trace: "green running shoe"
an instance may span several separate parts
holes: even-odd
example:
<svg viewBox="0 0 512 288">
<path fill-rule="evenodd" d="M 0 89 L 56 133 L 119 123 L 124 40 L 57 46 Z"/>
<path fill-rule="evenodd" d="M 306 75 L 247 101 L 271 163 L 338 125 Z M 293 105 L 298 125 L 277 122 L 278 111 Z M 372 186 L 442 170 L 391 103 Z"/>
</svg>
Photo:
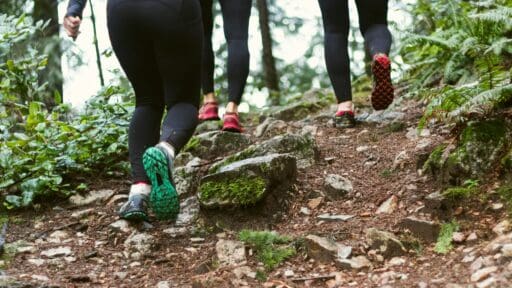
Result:
<svg viewBox="0 0 512 288">
<path fill-rule="evenodd" d="M 180 209 L 179 198 L 172 179 L 172 170 L 173 162 L 172 157 L 169 157 L 164 149 L 158 147 L 152 147 L 146 150 L 143 156 L 143 162 L 144 168 L 152 184 L 152 189 L 150 195 L 150 205 L 157 218 L 161 220 L 169 220 L 176 219 Z"/>
<path fill-rule="evenodd" d="M 148 220 L 147 213 L 147 196 L 143 195 L 135 195 L 130 197 L 126 203 L 122 205 L 118 213 L 121 218 L 130 221 L 141 221 Z"/>
</svg>

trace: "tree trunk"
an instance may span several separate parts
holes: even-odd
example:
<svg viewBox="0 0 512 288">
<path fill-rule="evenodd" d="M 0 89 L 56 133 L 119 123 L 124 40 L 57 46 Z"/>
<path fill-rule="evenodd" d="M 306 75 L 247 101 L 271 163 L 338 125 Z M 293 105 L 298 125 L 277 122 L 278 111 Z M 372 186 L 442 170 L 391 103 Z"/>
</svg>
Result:
<svg viewBox="0 0 512 288">
<path fill-rule="evenodd" d="M 53 108 L 57 104 L 62 103 L 63 79 L 62 74 L 61 59 L 62 53 L 60 45 L 59 33 L 58 0 L 38 0 L 34 2 L 33 17 L 35 21 L 46 21 L 50 20 L 49 24 L 38 40 L 44 47 L 44 53 L 48 55 L 48 65 L 40 74 L 39 78 L 41 83 L 48 82 L 48 95 L 43 100 L 49 109 Z M 57 92 L 60 97 L 57 97 Z"/>
<path fill-rule="evenodd" d="M 257 6 L 259 13 L 259 18 L 260 28 L 262 40 L 263 50 L 262 59 L 265 75 L 265 83 L 270 95 L 269 95 L 272 105 L 279 105 L 280 100 L 279 93 L 279 81 L 275 61 L 272 50 L 272 38 L 269 23 L 269 13 L 268 9 L 267 0 L 257 0 Z"/>
</svg>

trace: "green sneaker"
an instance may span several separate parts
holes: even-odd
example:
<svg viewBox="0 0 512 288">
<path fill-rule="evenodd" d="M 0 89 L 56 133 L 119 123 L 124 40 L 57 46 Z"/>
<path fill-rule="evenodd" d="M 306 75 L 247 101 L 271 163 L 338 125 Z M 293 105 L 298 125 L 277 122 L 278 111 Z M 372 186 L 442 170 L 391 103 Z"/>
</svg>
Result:
<svg viewBox="0 0 512 288">
<path fill-rule="evenodd" d="M 172 157 L 168 156 L 165 150 L 158 147 L 151 147 L 144 152 L 143 159 L 144 168 L 152 184 L 152 189 L 150 195 L 150 205 L 157 218 L 161 220 L 170 220 L 176 218 L 180 209 L 179 198 L 172 180 L 172 170 L 173 162 Z"/>
<path fill-rule="evenodd" d="M 143 195 L 135 195 L 130 197 L 126 203 L 122 205 L 118 213 L 121 218 L 130 221 L 139 221 L 148 220 L 147 213 L 147 196 Z"/>
</svg>

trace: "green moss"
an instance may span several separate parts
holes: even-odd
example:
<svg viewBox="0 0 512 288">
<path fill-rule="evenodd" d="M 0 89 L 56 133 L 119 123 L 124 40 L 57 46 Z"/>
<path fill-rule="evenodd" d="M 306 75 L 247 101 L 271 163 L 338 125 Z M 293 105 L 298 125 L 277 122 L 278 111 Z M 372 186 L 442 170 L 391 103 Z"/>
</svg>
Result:
<svg viewBox="0 0 512 288">
<path fill-rule="evenodd" d="M 197 150 L 199 148 L 200 144 L 200 140 L 198 137 L 194 136 L 189 141 L 185 146 L 182 151 L 185 152 L 193 152 Z"/>
<path fill-rule="evenodd" d="M 236 203 L 242 205 L 251 205 L 259 201 L 266 188 L 266 183 L 264 179 L 256 176 L 250 177 L 246 176 L 242 176 L 235 179 L 228 179 L 213 181 L 209 181 L 200 185 L 200 192 L 201 200 L 206 201 L 210 200 L 214 198 L 221 200 L 230 200 L 230 202 Z"/>
<path fill-rule="evenodd" d="M 295 246 L 290 245 L 291 241 L 290 237 L 281 236 L 275 232 L 265 231 L 260 231 L 242 230 L 239 234 L 240 240 L 252 247 L 255 251 L 258 260 L 262 262 L 267 270 L 271 270 L 290 257 L 294 256 L 296 253 Z"/>
<path fill-rule="evenodd" d="M 442 193 L 444 196 L 453 200 L 459 200 L 468 198 L 472 195 L 476 193 L 476 189 L 472 188 L 462 187 L 452 187 L 447 189 Z"/>
<path fill-rule="evenodd" d="M 394 170 L 387 168 L 383 170 L 382 170 L 380 174 L 381 177 L 386 178 L 390 178 L 395 172 Z"/>
<path fill-rule="evenodd" d="M 499 188 L 497 189 L 497 193 L 498 193 L 505 203 L 510 218 L 511 216 L 512 218 L 512 181 L 508 181 L 508 182 L 504 184 Z"/>
<path fill-rule="evenodd" d="M 459 230 L 459 226 L 457 222 L 453 219 L 452 222 L 442 224 L 440 233 L 437 240 L 436 244 L 434 248 L 434 251 L 440 254 L 445 254 L 449 252 L 453 247 L 452 243 L 453 233 Z"/>
<path fill-rule="evenodd" d="M 431 153 L 429 157 L 423 166 L 423 170 L 433 172 L 433 170 L 441 168 L 443 163 L 441 163 L 442 161 L 442 156 L 444 151 L 446 147 L 447 146 L 443 144 L 438 146 L 431 152 Z"/>
<path fill-rule="evenodd" d="M 510 171 L 512 171 L 512 150 L 510 150 L 501 160 L 501 165 L 503 169 Z"/>
<path fill-rule="evenodd" d="M 481 142 L 490 143 L 498 142 L 506 136 L 507 131 L 507 127 L 505 122 L 501 120 L 488 120 L 490 121 L 474 122 L 467 126 L 461 135 L 461 140 L 462 144 L 477 141 Z"/>
</svg>

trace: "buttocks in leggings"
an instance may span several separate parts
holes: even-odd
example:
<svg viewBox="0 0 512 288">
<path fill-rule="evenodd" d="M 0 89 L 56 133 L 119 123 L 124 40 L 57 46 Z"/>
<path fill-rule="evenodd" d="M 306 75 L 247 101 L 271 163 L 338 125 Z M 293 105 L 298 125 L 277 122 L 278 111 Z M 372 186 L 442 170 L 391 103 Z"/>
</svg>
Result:
<svg viewBox="0 0 512 288">
<path fill-rule="evenodd" d="M 129 150 L 134 182 L 148 181 L 142 165 L 142 154 L 147 148 L 156 144 L 160 140 L 170 142 L 176 150 L 180 150 L 190 138 L 197 124 L 197 109 L 200 99 L 200 87 L 203 33 L 199 0 L 109 0 L 107 11 L 108 27 L 113 49 L 134 89 L 136 97 L 136 108 L 131 122 L 129 134 Z M 162 123 L 163 127 L 160 136 L 160 128 L 165 107 L 168 111 Z"/>
</svg>

